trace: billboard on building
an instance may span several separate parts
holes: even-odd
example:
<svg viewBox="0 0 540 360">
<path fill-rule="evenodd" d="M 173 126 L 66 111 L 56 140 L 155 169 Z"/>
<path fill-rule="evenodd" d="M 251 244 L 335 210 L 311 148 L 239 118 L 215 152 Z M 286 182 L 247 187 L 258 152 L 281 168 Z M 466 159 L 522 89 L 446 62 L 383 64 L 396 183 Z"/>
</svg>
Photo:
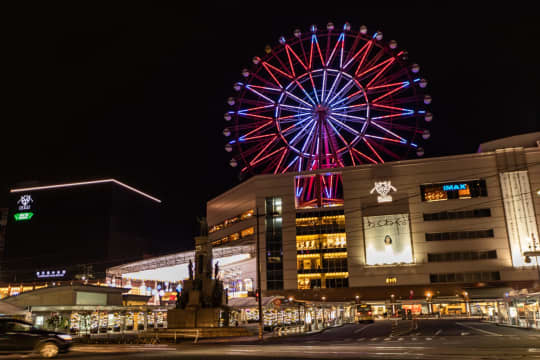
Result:
<svg viewBox="0 0 540 360">
<path fill-rule="evenodd" d="M 402 214 L 397 214 L 363 217 L 366 255 L 366 264 L 371 265 L 376 265 L 402 263 L 413 263 L 413 259 L 410 229 L 409 214 L 406 213 Z"/>
</svg>

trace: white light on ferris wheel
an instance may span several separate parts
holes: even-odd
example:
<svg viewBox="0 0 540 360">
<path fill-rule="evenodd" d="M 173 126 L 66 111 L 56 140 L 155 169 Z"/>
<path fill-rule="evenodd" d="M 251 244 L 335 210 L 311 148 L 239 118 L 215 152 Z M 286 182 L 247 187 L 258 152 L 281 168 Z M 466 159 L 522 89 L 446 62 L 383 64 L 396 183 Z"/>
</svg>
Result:
<svg viewBox="0 0 540 360">
<path fill-rule="evenodd" d="M 378 41 L 381 41 L 383 38 L 383 33 L 381 31 L 377 31 L 375 36 Z"/>
<path fill-rule="evenodd" d="M 432 102 L 432 98 L 431 96 L 426 94 L 424 97 L 424 100 L 423 100 L 426 105 L 430 104 Z"/>
<path fill-rule="evenodd" d="M 419 65 L 415 63 L 415 65 L 414 63 L 411 67 L 411 71 L 416 74 L 417 73 L 420 71 L 420 67 Z"/>
<path fill-rule="evenodd" d="M 310 31 L 313 33 L 317 32 L 317 26 L 313 24 L 313 25 L 310 26 Z"/>
<path fill-rule="evenodd" d="M 367 34 L 368 29 L 367 26 L 363 25 L 360 28 L 360 33 L 364 35 Z"/>
<path fill-rule="evenodd" d="M 346 22 L 345 23 L 343 27 L 343 30 L 346 31 L 350 31 L 351 27 L 350 23 Z"/>
<path fill-rule="evenodd" d="M 396 40 L 391 40 L 389 43 L 389 48 L 393 50 L 397 48 L 398 44 Z"/>
<path fill-rule="evenodd" d="M 257 65 L 258 64 L 260 63 L 261 59 L 260 57 L 256 56 L 255 55 L 252 59 L 253 64 Z"/>
<path fill-rule="evenodd" d="M 223 135 L 227 137 L 228 137 L 232 134 L 231 133 L 230 129 L 226 128 L 223 130 Z"/>
<path fill-rule="evenodd" d="M 427 122 L 431 122 L 433 119 L 433 114 L 430 112 L 426 112 L 425 117 L 424 115 L 424 120 Z"/>
<path fill-rule="evenodd" d="M 279 43 L 283 45 L 286 43 L 286 40 L 284 36 L 281 36 L 279 39 Z"/>
<path fill-rule="evenodd" d="M 429 130 L 425 129 L 422 134 L 422 138 L 425 140 L 429 139 L 431 135 Z"/>
<path fill-rule="evenodd" d="M 300 38 L 302 33 L 301 34 L 301 30 L 299 29 L 295 29 L 293 34 L 295 34 L 293 35 L 297 38 Z"/>
<path fill-rule="evenodd" d="M 234 84 L 233 88 L 235 91 L 239 91 L 243 88 L 242 87 L 243 84 L 239 82 L 238 82 Z"/>
<path fill-rule="evenodd" d="M 421 78 L 423 79 L 420 79 L 419 84 L 420 88 L 426 88 L 428 83 L 428 82 L 425 78 Z"/>
</svg>

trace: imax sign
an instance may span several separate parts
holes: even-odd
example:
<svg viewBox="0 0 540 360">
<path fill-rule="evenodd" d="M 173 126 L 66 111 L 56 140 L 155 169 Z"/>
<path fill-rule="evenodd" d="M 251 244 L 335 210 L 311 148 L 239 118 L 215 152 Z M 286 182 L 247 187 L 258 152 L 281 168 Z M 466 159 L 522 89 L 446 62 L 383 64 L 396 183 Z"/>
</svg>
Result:
<svg viewBox="0 0 540 360">
<path fill-rule="evenodd" d="M 443 185 L 443 191 L 463 190 L 467 190 L 467 184 L 451 184 L 447 185 Z"/>
</svg>

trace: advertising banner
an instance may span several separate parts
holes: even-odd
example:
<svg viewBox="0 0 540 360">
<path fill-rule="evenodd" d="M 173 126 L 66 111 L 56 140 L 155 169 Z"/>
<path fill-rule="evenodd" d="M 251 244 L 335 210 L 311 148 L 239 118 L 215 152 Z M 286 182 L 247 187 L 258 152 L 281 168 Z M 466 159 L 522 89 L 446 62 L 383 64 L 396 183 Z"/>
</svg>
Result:
<svg viewBox="0 0 540 360">
<path fill-rule="evenodd" d="M 413 263 L 412 246 L 410 233 L 409 214 L 390 214 L 392 215 L 371 216 L 363 217 L 366 254 L 366 264 L 371 265 L 393 264 L 400 263 Z"/>
</svg>

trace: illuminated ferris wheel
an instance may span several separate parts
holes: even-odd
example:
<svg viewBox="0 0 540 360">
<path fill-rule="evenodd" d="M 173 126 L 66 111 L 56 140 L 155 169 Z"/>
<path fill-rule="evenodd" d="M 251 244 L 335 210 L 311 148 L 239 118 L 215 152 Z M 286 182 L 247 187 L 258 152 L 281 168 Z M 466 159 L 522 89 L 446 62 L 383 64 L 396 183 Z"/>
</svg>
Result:
<svg viewBox="0 0 540 360">
<path fill-rule="evenodd" d="M 430 122 L 433 117 L 427 106 L 431 103 L 431 97 L 422 91 L 427 85 L 427 80 L 419 76 L 420 66 L 408 63 L 407 51 L 398 49 L 396 41 L 383 42 L 383 33 L 378 31 L 370 35 L 364 25 L 356 33 L 347 22 L 340 32 L 329 22 L 325 31 L 319 31 L 313 24 L 306 35 L 297 29 L 290 40 L 280 36 L 278 45 L 274 47 L 266 46 L 264 57 L 254 56 L 252 69 L 244 68 L 241 75 L 246 79 L 233 85 L 239 95 L 226 100 L 230 108 L 223 117 L 231 124 L 222 131 L 230 139 L 225 146 L 225 150 L 234 154 L 229 164 L 234 167 L 240 164 L 242 173 L 279 173 L 339 167 L 404 159 L 412 152 L 422 157 L 424 151 L 418 142 L 420 137 L 426 140 L 431 136 L 429 130 L 422 128 L 423 122 Z"/>
</svg>

